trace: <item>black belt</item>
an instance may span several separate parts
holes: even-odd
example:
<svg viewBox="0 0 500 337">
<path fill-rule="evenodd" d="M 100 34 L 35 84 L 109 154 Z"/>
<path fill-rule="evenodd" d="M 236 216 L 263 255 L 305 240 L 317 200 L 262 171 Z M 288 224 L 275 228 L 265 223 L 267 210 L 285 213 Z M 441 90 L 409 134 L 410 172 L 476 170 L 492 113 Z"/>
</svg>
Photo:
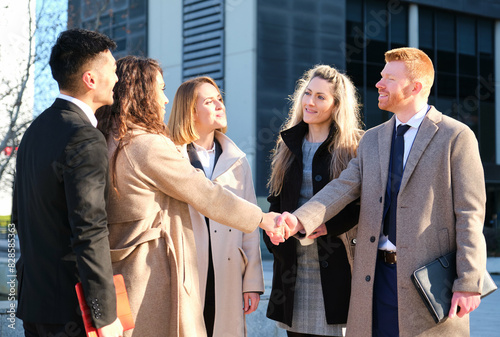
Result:
<svg viewBox="0 0 500 337">
<path fill-rule="evenodd" d="M 385 263 L 390 264 L 396 264 L 397 262 L 397 258 L 396 251 L 390 251 L 382 250 L 378 250 L 378 258 L 384 261 Z"/>
</svg>

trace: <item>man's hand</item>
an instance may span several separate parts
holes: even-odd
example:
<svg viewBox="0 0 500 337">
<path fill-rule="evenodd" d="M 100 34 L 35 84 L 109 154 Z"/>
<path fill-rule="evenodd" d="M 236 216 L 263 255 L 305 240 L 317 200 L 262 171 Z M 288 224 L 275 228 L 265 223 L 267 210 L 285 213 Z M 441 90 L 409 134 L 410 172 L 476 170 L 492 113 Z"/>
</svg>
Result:
<svg viewBox="0 0 500 337">
<path fill-rule="evenodd" d="M 456 316 L 460 318 L 464 317 L 467 314 L 475 310 L 479 305 L 481 301 L 480 295 L 479 293 L 465 292 L 454 292 L 451 303 L 451 307 L 449 313 L 449 318 L 452 319 Z"/>
<path fill-rule="evenodd" d="M 310 235 L 306 238 L 313 239 L 314 239 L 320 236 L 326 235 L 327 233 L 327 228 L 325 224 L 323 223 Z"/>
<path fill-rule="evenodd" d="M 244 302 L 244 307 L 243 309 L 245 314 L 249 314 L 257 310 L 259 304 L 260 298 L 260 294 L 255 292 L 245 292 L 244 294 L 243 292 Z"/>
<path fill-rule="evenodd" d="M 289 235 L 289 230 L 286 224 L 278 222 L 280 214 L 273 212 L 268 213 L 263 213 L 263 217 L 259 227 L 265 230 L 270 239 L 273 244 L 277 245 L 287 239 Z"/>
<path fill-rule="evenodd" d="M 286 238 L 287 240 L 289 236 L 291 236 L 295 235 L 298 231 L 304 229 L 302 224 L 300 222 L 293 214 L 286 212 L 282 213 L 277 220 L 277 222 L 280 226 L 283 222 L 289 230 L 289 234 Z"/>
<path fill-rule="evenodd" d="M 114 322 L 110 324 L 99 329 L 98 328 L 98 333 L 99 337 L 122 337 L 123 335 L 123 327 L 118 317 Z"/>
</svg>

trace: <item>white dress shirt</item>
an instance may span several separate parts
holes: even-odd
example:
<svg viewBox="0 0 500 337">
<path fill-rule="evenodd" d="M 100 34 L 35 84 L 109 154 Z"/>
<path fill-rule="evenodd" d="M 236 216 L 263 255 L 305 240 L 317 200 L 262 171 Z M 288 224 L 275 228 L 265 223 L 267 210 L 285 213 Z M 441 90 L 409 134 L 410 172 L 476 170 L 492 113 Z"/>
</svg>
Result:
<svg viewBox="0 0 500 337">
<path fill-rule="evenodd" d="M 212 175 L 215 163 L 215 143 L 214 141 L 212 149 L 208 150 L 200 146 L 193 142 L 194 143 L 192 143 L 197 153 L 199 159 L 205 172 L 207 178 L 211 180 L 212 179 Z"/>
<path fill-rule="evenodd" d="M 65 100 L 75 104 L 76 105 L 84 112 L 93 126 L 96 127 L 98 122 L 95 116 L 95 114 L 91 107 L 82 101 L 73 97 L 66 95 L 60 93 L 57 98 Z"/>
<path fill-rule="evenodd" d="M 403 177 L 404 175 L 404 168 L 414 141 L 417 134 L 419 128 L 426 114 L 430 107 L 426 104 L 423 108 L 416 113 L 406 124 L 411 126 L 404 135 L 404 147 L 403 170 Z M 381 250 L 396 251 L 396 246 L 389 240 L 388 236 L 383 234 L 383 223 L 379 240 L 379 244 L 378 248 Z M 396 121 L 395 126 L 396 130 L 400 124 L 404 124 L 396 116 Z"/>
</svg>

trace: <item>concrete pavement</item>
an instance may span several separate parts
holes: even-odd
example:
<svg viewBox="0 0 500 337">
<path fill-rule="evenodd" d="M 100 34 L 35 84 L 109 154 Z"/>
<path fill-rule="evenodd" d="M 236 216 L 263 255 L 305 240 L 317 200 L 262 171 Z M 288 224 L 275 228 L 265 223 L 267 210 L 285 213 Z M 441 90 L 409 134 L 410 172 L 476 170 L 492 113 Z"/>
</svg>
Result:
<svg viewBox="0 0 500 337">
<path fill-rule="evenodd" d="M 286 337 L 284 330 L 277 328 L 274 321 L 268 319 L 265 315 L 267 308 L 271 286 L 272 276 L 272 260 L 264 260 L 263 264 L 265 281 L 265 292 L 262 296 L 258 310 L 247 317 L 248 337 Z M 500 304 L 500 290 L 498 290 L 482 300 L 480 307 L 470 315 L 471 327 L 471 337 L 494 337 L 500 335 L 500 316 L 499 312 Z M 0 337 L 18 337 L 23 336 L 22 322 L 17 319 L 15 321 L 9 311 L 12 302 L 6 301 L 0 301 Z M 500 287 L 500 258 L 488 258 L 487 267 L 497 285 Z"/>
</svg>

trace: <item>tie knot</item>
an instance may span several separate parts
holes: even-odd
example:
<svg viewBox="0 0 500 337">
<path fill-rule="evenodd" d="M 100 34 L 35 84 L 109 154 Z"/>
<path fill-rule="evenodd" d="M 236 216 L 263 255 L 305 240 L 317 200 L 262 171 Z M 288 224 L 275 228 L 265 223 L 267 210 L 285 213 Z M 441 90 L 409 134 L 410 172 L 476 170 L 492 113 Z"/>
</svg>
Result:
<svg viewBox="0 0 500 337">
<path fill-rule="evenodd" d="M 409 125 L 404 124 L 400 124 L 397 128 L 397 136 L 402 136 L 407 132 L 410 127 Z"/>
</svg>

